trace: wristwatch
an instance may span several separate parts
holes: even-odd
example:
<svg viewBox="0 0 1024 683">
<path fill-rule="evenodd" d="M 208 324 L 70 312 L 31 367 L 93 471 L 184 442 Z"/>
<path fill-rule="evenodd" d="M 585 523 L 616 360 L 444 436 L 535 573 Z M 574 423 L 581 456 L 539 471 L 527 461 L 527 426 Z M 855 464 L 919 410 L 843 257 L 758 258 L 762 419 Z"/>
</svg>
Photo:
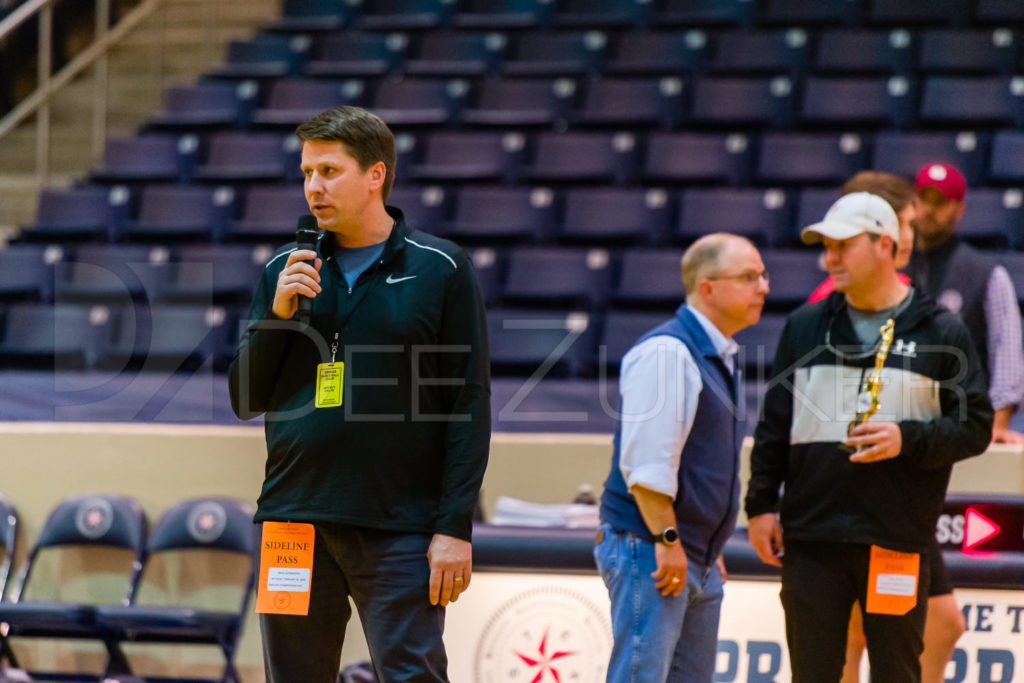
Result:
<svg viewBox="0 0 1024 683">
<path fill-rule="evenodd" d="M 679 541 L 679 537 L 677 529 L 673 526 L 668 526 L 661 533 L 654 536 L 655 541 L 668 545 L 672 545 Z"/>
</svg>

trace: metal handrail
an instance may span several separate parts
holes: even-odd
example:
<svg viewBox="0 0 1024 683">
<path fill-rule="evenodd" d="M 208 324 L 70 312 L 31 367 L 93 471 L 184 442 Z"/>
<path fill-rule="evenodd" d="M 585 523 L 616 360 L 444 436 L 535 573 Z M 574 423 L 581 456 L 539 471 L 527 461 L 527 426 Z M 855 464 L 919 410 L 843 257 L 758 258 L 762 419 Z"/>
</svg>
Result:
<svg viewBox="0 0 1024 683">
<path fill-rule="evenodd" d="M 109 28 L 110 0 L 96 0 L 96 31 L 92 44 L 75 57 L 58 72 L 51 75 L 52 63 L 53 0 L 29 0 L 0 22 L 0 39 L 35 15 L 39 14 L 38 61 L 38 82 L 35 90 L 0 120 L 0 141 L 19 124 L 33 114 L 37 115 L 36 164 L 37 181 L 40 187 L 47 183 L 49 171 L 50 101 L 59 90 L 84 70 L 96 64 L 96 81 L 93 104 L 92 151 L 98 156 L 105 144 L 107 99 L 107 55 L 111 49 L 163 4 L 163 0 L 145 0 L 121 19 L 115 27 Z"/>
</svg>

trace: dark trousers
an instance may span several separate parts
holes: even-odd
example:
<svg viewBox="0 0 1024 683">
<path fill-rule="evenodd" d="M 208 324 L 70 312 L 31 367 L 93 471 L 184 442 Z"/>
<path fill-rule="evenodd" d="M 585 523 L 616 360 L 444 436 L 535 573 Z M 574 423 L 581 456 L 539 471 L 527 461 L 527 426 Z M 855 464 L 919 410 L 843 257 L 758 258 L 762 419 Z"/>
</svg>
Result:
<svg viewBox="0 0 1024 683">
<path fill-rule="evenodd" d="M 393 532 L 342 525 L 317 523 L 309 614 L 305 616 L 260 614 L 267 683 L 337 683 L 346 624 L 351 616 L 349 595 L 355 604 L 362 624 L 377 677 L 381 682 L 404 681 L 447 681 L 447 661 L 443 643 L 444 609 L 429 603 L 429 568 L 426 554 L 431 539 L 430 535 Z"/>
<path fill-rule="evenodd" d="M 845 657 L 848 625 L 853 604 L 858 601 L 863 609 L 866 600 L 871 546 L 845 543 L 800 543 L 787 541 L 783 560 L 781 600 L 785 612 L 787 641 L 790 654 L 793 683 L 834 683 L 841 679 Z M 905 615 L 896 616 L 864 613 L 864 630 L 870 663 L 872 683 L 918 683 L 921 677 L 919 658 L 923 648 L 923 635 L 929 583 L 929 562 L 924 556 L 920 565 L 917 605 Z"/>
</svg>

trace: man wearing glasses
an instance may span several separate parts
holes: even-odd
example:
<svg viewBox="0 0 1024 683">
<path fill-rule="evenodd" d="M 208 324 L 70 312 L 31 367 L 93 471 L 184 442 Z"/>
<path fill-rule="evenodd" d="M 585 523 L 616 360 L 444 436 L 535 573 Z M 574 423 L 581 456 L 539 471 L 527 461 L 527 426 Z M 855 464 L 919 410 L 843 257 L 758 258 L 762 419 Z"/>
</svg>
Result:
<svg viewBox="0 0 1024 683">
<path fill-rule="evenodd" d="M 986 390 L 986 379 L 966 327 L 956 316 L 898 278 L 894 262 L 899 235 L 899 219 L 890 204 L 877 195 L 859 191 L 839 198 L 821 222 L 802 230 L 804 243 L 823 243 L 825 263 L 837 290 L 822 301 L 806 304 L 790 315 L 781 337 L 751 456 L 751 476 L 746 499 L 750 541 L 763 562 L 782 567 L 782 600 L 794 683 L 838 682 L 843 672 L 849 614 L 854 603 L 860 604 L 874 683 L 918 683 L 930 570 L 920 555 L 928 550 L 953 463 L 982 452 L 989 443 L 993 414 Z M 881 364 L 881 392 L 864 390 L 866 376 Z M 853 421 L 876 402 L 878 411 L 866 421 Z"/>
<path fill-rule="evenodd" d="M 742 389 L 733 334 L 758 321 L 768 289 L 768 276 L 757 249 L 744 238 L 722 233 L 703 236 L 686 251 L 681 261 L 686 300 L 674 317 L 644 335 L 623 357 L 620 374 L 620 408 L 611 468 L 601 500 L 601 522 L 594 554 L 611 599 L 614 644 L 607 681 L 711 683 L 714 677 L 718 626 L 724 579 L 719 554 L 733 531 L 739 504 L 738 458 L 742 435 Z"/>
</svg>

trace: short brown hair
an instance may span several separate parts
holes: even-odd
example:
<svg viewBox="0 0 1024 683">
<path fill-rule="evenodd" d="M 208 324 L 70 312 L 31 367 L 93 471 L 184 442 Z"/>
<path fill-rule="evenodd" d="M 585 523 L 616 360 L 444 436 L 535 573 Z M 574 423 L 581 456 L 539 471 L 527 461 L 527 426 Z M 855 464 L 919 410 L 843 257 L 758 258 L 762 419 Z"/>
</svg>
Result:
<svg viewBox="0 0 1024 683">
<path fill-rule="evenodd" d="M 840 195 L 844 195 L 855 192 L 867 192 L 881 197 L 889 203 L 897 214 L 903 210 L 910 202 L 914 195 L 914 184 L 910 179 L 889 173 L 877 171 L 865 170 L 857 173 L 848 180 L 841 188 Z"/>
<path fill-rule="evenodd" d="M 384 121 L 374 114 L 360 107 L 340 106 L 324 112 L 300 124 L 295 130 L 295 134 L 302 142 L 313 141 L 341 142 L 350 156 L 356 160 L 363 172 L 378 162 L 384 162 L 386 169 L 385 179 L 382 189 L 382 197 L 385 201 L 389 195 L 394 182 L 396 162 L 394 136 Z"/>
</svg>

